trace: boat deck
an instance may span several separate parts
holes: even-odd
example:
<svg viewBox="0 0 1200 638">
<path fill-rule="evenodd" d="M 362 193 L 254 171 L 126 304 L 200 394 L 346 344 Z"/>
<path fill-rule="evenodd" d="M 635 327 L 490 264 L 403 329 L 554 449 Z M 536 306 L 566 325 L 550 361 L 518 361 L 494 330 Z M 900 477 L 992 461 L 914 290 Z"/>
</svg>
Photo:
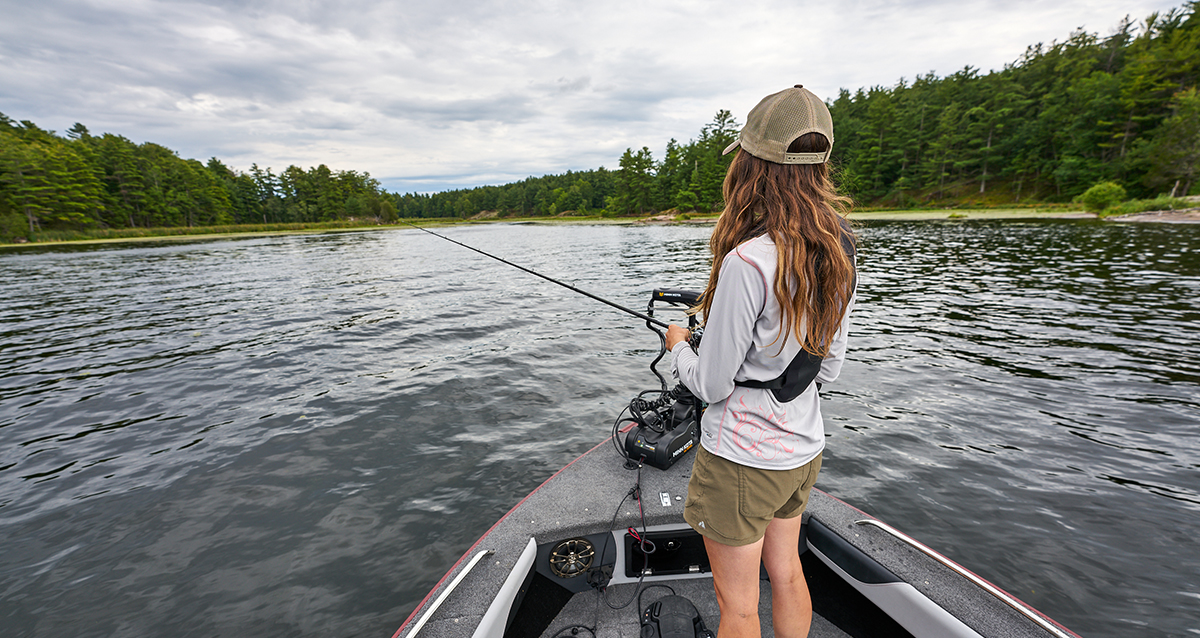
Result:
<svg viewBox="0 0 1200 638">
<path fill-rule="evenodd" d="M 599 592 L 577 593 L 541 637 L 554 638 L 559 635 L 572 636 L 567 628 L 580 623 L 596 628 L 596 636 L 628 638 L 640 638 L 640 625 L 637 613 L 631 611 L 637 606 L 636 601 L 627 608 L 615 610 L 598 601 Z M 695 579 L 668 583 L 676 594 L 690 599 L 697 608 L 709 629 L 715 632 L 719 621 L 719 610 L 710 579 Z M 847 633 L 819 614 L 814 614 L 813 623 L 809 634 L 809 638 L 850 638 L 852 634 Z M 771 589 L 767 581 L 761 583 L 759 612 L 763 636 L 773 636 L 771 613 Z M 610 586 L 607 598 L 615 604 L 625 603 L 635 594 L 636 584 Z M 642 599 L 645 606 L 671 592 L 655 586 L 644 591 Z M 581 631 L 580 636 L 590 638 L 587 632 Z"/>
<path fill-rule="evenodd" d="M 642 525 L 636 500 L 626 497 L 638 479 L 638 472 L 624 469 L 610 441 L 605 441 L 555 474 L 504 517 L 470 549 L 394 636 L 410 637 L 413 624 L 477 554 L 490 550 L 420 629 L 420 638 L 447 638 L 473 635 L 493 599 L 533 538 L 538 545 Z M 805 517 L 814 517 L 829 530 L 863 552 L 985 638 L 1043 638 L 1052 635 L 965 578 L 881 530 L 855 523 L 871 517 L 820 491 L 814 490 Z M 811 635 L 817 638 L 849 636 L 907 635 L 898 625 L 879 625 L 863 617 L 860 606 L 845 602 L 857 593 L 809 551 L 802 553 L 816 614 Z M 637 601 L 620 610 L 609 609 L 595 589 L 585 589 L 573 595 L 561 592 L 570 601 L 538 632 L 551 638 L 568 626 L 596 626 L 598 636 L 641 636 Z M 640 481 L 645 520 L 648 527 L 683 527 L 682 507 L 692 463 L 686 456 L 667 471 L 643 467 Z M 716 631 L 719 615 L 710 576 L 698 573 L 692 577 L 651 576 L 644 582 L 643 607 L 671 592 L 651 585 L 666 584 L 695 604 L 709 629 Z M 635 596 L 636 583 L 618 570 L 605 595 L 615 606 Z M 771 636 L 770 585 L 763 580 L 759 612 L 765 636 Z"/>
</svg>

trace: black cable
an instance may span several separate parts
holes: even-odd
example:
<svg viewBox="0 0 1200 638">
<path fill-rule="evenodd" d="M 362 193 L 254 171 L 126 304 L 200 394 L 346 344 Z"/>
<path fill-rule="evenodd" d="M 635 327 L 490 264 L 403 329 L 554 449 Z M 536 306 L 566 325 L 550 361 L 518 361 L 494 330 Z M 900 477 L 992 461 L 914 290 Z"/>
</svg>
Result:
<svg viewBox="0 0 1200 638">
<path fill-rule="evenodd" d="M 628 454 L 623 444 L 624 440 L 620 436 L 621 425 L 625 423 L 632 423 L 636 425 L 642 425 L 656 432 L 663 433 L 670 418 L 668 409 L 675 397 L 675 390 L 646 390 L 639 393 L 619 414 L 613 425 L 611 439 L 619 455 L 627 460 L 633 460 Z M 649 394 L 659 394 L 658 398 L 651 400 L 642 398 Z M 625 417 L 626 412 L 630 413 L 630 417 Z"/>
<path fill-rule="evenodd" d="M 666 345 L 666 335 L 662 332 L 656 329 L 647 322 L 647 327 L 651 329 L 659 337 L 660 343 L 660 350 L 657 356 L 650 364 L 650 369 L 660 381 L 663 392 L 667 391 L 668 383 L 666 379 L 657 369 L 656 365 L 663 359 L 667 352 Z"/>
<path fill-rule="evenodd" d="M 629 410 L 635 421 L 648 427 L 657 432 L 663 432 L 665 428 L 665 420 L 660 412 L 670 401 L 669 391 L 646 390 L 640 393 L 630 403 Z M 653 400 L 643 399 L 644 395 L 658 393 L 659 397 Z M 654 415 L 653 419 L 647 418 L 647 413 Z"/>
<path fill-rule="evenodd" d="M 588 631 L 592 634 L 593 638 L 597 638 L 597 630 L 599 626 L 599 619 L 600 609 L 599 605 L 602 595 L 600 590 L 596 590 L 596 603 L 593 615 L 593 625 L 590 627 L 583 625 L 570 625 L 562 628 L 555 632 L 551 638 L 558 638 L 564 631 L 571 630 L 573 636 L 578 635 L 578 629 L 584 629 Z M 603 560 L 603 554 L 600 559 Z"/>
<path fill-rule="evenodd" d="M 599 555 L 600 563 L 603 564 L 607 551 L 608 546 L 612 536 L 611 532 L 615 526 L 616 521 L 620 510 L 626 500 L 638 489 L 636 484 L 632 489 L 627 492 L 618 505 L 615 512 L 609 527 L 610 532 L 605 537 L 604 545 Z M 608 583 L 604 583 L 602 587 L 606 588 Z M 617 566 L 614 563 L 614 573 Z"/>
<path fill-rule="evenodd" d="M 604 593 L 604 602 L 611 609 L 617 610 L 626 608 L 636 600 L 642 591 L 642 586 L 648 568 L 649 556 L 657 550 L 654 544 L 646 536 L 646 524 L 641 497 L 641 489 L 640 484 L 642 463 L 639 463 L 637 468 L 638 474 L 637 481 L 633 487 L 622 500 L 610 525 L 610 531 L 615 527 L 616 518 L 621 506 L 630 495 L 634 496 L 638 503 L 642 527 L 642 533 L 639 539 L 639 546 L 642 551 L 644 559 L 644 567 L 640 574 L 634 591 L 629 600 L 619 605 L 614 605 L 607 599 L 607 587 Z M 606 549 L 608 539 L 606 536 Z"/>
<path fill-rule="evenodd" d="M 620 427 L 622 423 L 630 422 L 636 424 L 636 420 L 629 418 L 621 418 L 629 409 L 627 405 L 618 416 L 613 426 L 611 439 L 619 455 L 623 458 L 629 460 L 628 455 L 622 444 L 624 442 L 618 438 L 620 431 Z"/>
</svg>

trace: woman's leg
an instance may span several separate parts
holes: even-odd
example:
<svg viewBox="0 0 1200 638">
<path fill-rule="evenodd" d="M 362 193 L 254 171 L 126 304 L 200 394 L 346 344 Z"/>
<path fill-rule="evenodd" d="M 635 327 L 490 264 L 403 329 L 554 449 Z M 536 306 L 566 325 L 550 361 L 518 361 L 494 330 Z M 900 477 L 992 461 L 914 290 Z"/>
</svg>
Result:
<svg viewBox="0 0 1200 638">
<path fill-rule="evenodd" d="M 761 556 L 771 581 L 773 626 L 776 638 L 804 638 L 808 635 L 812 617 L 812 603 L 799 556 L 798 547 L 802 516 L 790 518 L 776 518 L 768 525 L 763 542 Z"/>
<path fill-rule="evenodd" d="M 759 638 L 761 631 L 758 613 L 759 595 L 759 567 L 763 549 L 763 540 L 745 546 L 727 546 L 705 537 L 704 541 L 712 571 L 714 587 L 720 609 L 720 620 L 717 632 L 718 638 Z"/>
</svg>

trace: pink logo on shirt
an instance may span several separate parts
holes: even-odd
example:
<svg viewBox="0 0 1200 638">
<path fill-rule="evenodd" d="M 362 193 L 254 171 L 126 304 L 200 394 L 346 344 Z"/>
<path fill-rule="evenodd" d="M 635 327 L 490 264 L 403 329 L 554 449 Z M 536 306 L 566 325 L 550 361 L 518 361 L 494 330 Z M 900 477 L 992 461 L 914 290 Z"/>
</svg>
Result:
<svg viewBox="0 0 1200 638">
<path fill-rule="evenodd" d="M 785 439 L 795 439 L 795 434 L 784 429 L 783 424 L 771 410 L 753 410 L 746 405 L 742 396 L 738 401 L 743 410 L 729 410 L 736 420 L 733 427 L 734 441 L 737 446 L 747 451 L 752 452 L 759 458 L 766 460 L 772 460 L 781 453 L 791 453 L 795 451 L 794 443 L 791 448 L 785 444 Z"/>
</svg>

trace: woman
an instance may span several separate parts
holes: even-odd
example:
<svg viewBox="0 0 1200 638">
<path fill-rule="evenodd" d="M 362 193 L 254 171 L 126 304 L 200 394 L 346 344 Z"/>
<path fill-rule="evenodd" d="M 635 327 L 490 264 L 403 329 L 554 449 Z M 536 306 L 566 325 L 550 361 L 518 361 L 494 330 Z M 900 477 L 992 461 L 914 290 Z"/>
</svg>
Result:
<svg viewBox="0 0 1200 638">
<path fill-rule="evenodd" d="M 839 213 L 847 200 L 838 196 L 829 178 L 828 161 L 833 141 L 832 119 L 824 103 L 800 85 L 764 98 L 750 113 L 738 139 L 724 153 L 739 148 L 724 181 L 725 208 L 709 241 L 714 257 L 709 282 L 700 303 L 706 330 L 697 354 L 688 345 L 689 331 L 672 325 L 666 334 L 676 376 L 695 394 L 710 404 L 702 419 L 702 432 L 685 503 L 685 520 L 704 537 L 721 614 L 719 637 L 760 636 L 758 609 L 760 559 L 769 573 L 772 589 L 772 618 L 776 637 L 806 637 L 811 621 L 811 603 L 798 555 L 801 516 L 820 468 L 824 437 L 817 388 L 837 378 L 845 353 L 849 314 L 854 302 L 853 235 Z"/>
</svg>

